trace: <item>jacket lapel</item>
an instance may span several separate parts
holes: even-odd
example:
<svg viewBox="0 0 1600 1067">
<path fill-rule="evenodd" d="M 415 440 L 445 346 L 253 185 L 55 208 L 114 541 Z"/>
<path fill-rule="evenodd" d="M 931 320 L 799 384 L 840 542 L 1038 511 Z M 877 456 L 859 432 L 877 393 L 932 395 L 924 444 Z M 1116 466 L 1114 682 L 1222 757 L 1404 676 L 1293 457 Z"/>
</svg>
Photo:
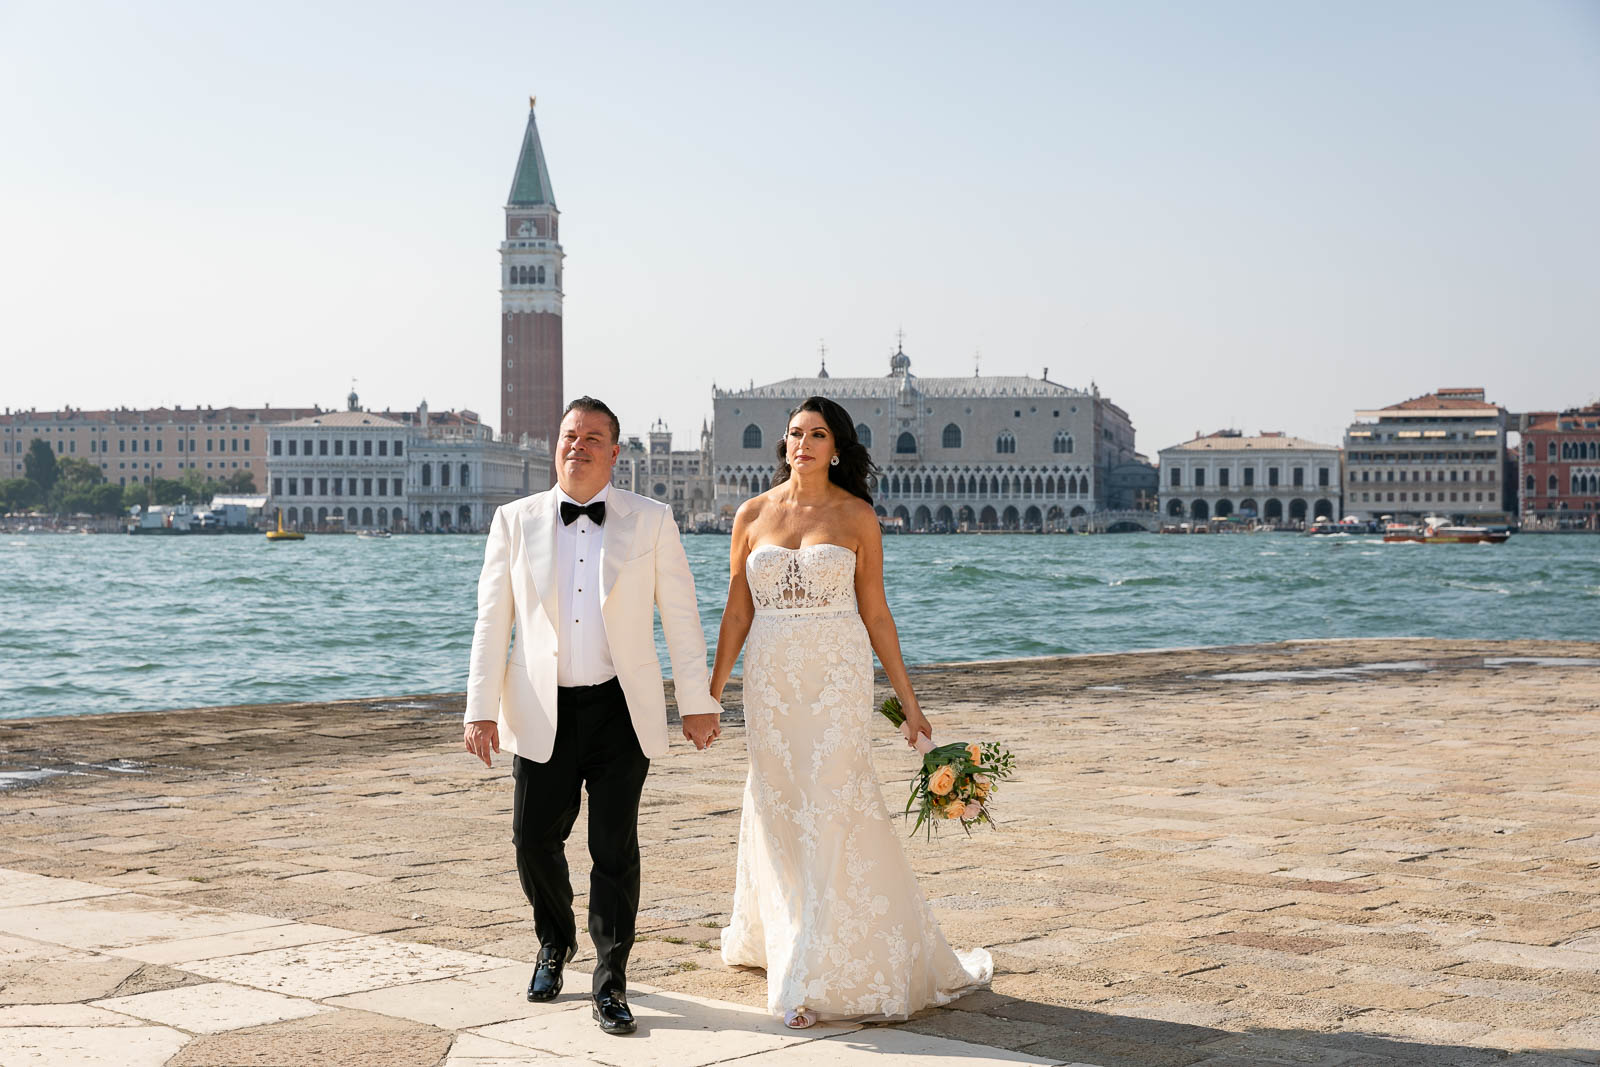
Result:
<svg viewBox="0 0 1600 1067">
<path fill-rule="evenodd" d="M 602 604 L 608 598 L 624 564 L 630 557 L 638 515 L 626 494 L 613 487 L 606 497 L 606 518 L 603 528 L 601 559 L 601 588 Z"/>
<path fill-rule="evenodd" d="M 552 626 L 556 628 L 559 615 L 559 588 L 557 582 L 557 559 L 556 526 L 558 519 L 558 498 L 554 489 L 542 494 L 531 514 L 527 528 L 525 548 L 535 589 Z"/>
</svg>

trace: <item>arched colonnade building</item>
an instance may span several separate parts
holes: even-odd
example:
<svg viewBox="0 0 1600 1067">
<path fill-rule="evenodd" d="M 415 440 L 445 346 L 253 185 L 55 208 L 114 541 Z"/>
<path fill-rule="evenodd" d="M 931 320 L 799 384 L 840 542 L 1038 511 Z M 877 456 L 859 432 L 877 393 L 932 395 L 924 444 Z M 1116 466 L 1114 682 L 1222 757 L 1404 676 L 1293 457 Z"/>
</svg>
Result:
<svg viewBox="0 0 1600 1067">
<path fill-rule="evenodd" d="M 769 488 L 789 410 L 810 395 L 823 395 L 845 406 L 882 473 L 873 496 L 880 517 L 910 530 L 1047 529 L 1079 524 L 1105 505 L 1106 472 L 1134 457 L 1134 430 L 1126 413 L 1092 388 L 1086 391 L 1027 376 L 918 377 L 910 372 L 911 361 L 900 347 L 890 359 L 889 373 L 883 377 L 832 378 L 824 365 L 817 375 L 741 389 L 714 389 L 714 478 L 718 516 L 727 523 L 744 500 Z"/>
</svg>

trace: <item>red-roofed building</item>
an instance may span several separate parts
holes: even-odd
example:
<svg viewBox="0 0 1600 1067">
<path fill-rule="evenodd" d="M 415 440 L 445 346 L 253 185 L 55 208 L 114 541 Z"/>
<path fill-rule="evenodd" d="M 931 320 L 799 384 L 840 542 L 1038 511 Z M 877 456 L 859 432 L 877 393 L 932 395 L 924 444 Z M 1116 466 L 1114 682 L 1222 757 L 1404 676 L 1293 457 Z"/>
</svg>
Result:
<svg viewBox="0 0 1600 1067">
<path fill-rule="evenodd" d="M 1386 515 L 1412 520 L 1435 514 L 1491 522 L 1508 521 L 1504 464 L 1507 412 L 1487 400 L 1482 388 L 1444 388 L 1376 410 L 1358 411 L 1345 436 L 1345 513 L 1364 520 Z"/>
<path fill-rule="evenodd" d="M 1522 485 L 1521 516 L 1524 527 L 1555 529 L 1600 529 L 1600 401 L 1562 412 L 1534 412 L 1522 416 L 1520 426 L 1522 441 L 1520 460 Z"/>
</svg>

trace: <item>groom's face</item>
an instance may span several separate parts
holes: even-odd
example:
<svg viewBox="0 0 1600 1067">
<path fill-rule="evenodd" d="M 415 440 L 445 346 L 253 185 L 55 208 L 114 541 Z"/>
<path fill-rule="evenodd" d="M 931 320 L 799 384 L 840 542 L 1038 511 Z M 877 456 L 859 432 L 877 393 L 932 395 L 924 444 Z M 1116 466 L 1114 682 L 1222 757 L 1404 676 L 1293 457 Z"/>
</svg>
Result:
<svg viewBox="0 0 1600 1067">
<path fill-rule="evenodd" d="M 620 447 L 613 437 L 610 418 L 604 414 L 575 408 L 564 416 L 558 437 L 556 453 L 556 476 L 561 489 L 575 500 L 585 503 L 610 481 Z"/>
</svg>

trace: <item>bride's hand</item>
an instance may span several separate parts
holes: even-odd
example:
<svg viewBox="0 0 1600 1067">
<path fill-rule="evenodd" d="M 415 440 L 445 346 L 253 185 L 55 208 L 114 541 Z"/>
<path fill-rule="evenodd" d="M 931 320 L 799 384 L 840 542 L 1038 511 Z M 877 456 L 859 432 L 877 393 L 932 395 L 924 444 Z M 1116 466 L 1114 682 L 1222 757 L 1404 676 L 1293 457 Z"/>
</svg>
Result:
<svg viewBox="0 0 1600 1067">
<path fill-rule="evenodd" d="M 932 747 L 932 731 L 931 724 L 918 708 L 905 709 L 905 720 L 902 724 L 901 731 L 909 746 L 923 752 L 930 751 Z M 926 738 L 925 742 L 920 738 Z"/>
</svg>

